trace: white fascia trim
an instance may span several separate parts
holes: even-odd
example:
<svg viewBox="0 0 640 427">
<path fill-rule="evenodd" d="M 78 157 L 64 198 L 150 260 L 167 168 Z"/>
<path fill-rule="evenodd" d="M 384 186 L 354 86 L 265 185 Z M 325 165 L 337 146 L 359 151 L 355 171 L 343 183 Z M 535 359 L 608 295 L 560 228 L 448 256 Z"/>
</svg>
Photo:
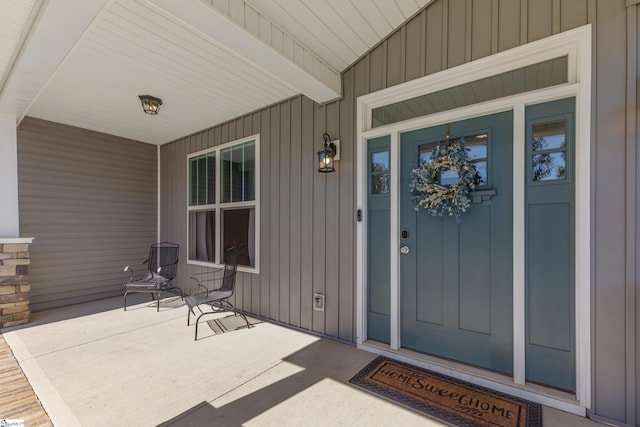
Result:
<svg viewBox="0 0 640 427">
<path fill-rule="evenodd" d="M 333 87 L 328 86 L 310 74 L 231 20 L 211 7 L 206 5 L 199 0 L 187 0 L 178 2 L 174 0 L 146 0 L 149 4 L 154 6 L 171 19 L 178 20 L 217 45 L 225 49 L 231 54 L 243 60 L 247 65 L 259 70 L 280 82 L 298 93 L 302 93 L 317 102 L 322 103 L 333 100 L 341 96 L 340 80 L 333 79 L 334 83 Z"/>
</svg>

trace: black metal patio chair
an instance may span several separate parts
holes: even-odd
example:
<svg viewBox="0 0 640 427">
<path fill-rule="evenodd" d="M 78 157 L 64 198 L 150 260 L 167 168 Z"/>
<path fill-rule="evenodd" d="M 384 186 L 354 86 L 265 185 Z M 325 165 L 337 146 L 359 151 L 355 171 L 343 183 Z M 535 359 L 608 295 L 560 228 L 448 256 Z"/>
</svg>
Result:
<svg viewBox="0 0 640 427">
<path fill-rule="evenodd" d="M 236 257 L 229 257 L 226 264 L 222 267 L 213 271 L 202 273 L 197 273 L 189 276 L 195 283 L 196 290 L 193 294 L 185 298 L 188 309 L 187 325 L 190 326 L 190 318 L 191 314 L 196 315 L 194 308 L 197 308 L 200 313 L 196 320 L 194 339 L 197 340 L 198 328 L 198 324 L 201 318 L 208 315 L 226 311 L 231 312 L 236 316 L 240 316 L 246 322 L 247 328 L 251 328 L 252 326 L 243 312 L 235 308 L 229 299 L 234 293 L 237 268 L 237 262 Z M 203 311 L 200 306 L 209 306 L 212 311 Z M 208 285 L 213 282 L 215 285 Z M 210 290 L 209 286 L 214 286 Z"/>
<path fill-rule="evenodd" d="M 182 300 L 185 298 L 181 289 L 175 285 L 174 280 L 176 276 L 178 263 L 179 245 L 167 242 L 163 242 L 150 245 L 150 250 L 149 257 L 138 266 L 146 266 L 147 272 L 143 277 L 137 279 L 132 265 L 128 265 L 123 269 L 130 272 L 130 279 L 124 285 L 124 309 L 126 312 L 127 304 L 127 295 L 131 293 L 147 293 L 151 294 L 152 300 L 157 300 L 157 311 L 159 311 L 161 297 L 163 293 L 168 292 L 179 294 Z"/>
</svg>

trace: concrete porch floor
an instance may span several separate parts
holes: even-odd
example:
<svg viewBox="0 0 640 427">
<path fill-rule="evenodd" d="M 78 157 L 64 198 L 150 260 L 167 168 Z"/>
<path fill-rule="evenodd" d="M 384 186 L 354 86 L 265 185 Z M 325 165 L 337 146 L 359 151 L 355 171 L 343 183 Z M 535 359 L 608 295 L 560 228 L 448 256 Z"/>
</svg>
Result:
<svg viewBox="0 0 640 427">
<path fill-rule="evenodd" d="M 159 313 L 147 299 L 123 311 L 121 297 L 32 314 L 32 323 L 21 327 L 3 329 L 2 333 L 55 426 L 345 426 L 440 426 L 445 424 L 349 385 L 348 380 L 376 356 L 354 347 L 267 322 L 258 323 L 254 328 L 214 335 L 206 324 L 201 324 L 198 341 L 193 340 L 194 326 L 186 327 L 187 308 L 178 300 L 164 300 Z M 543 411 L 543 426 L 595 426 L 593 421 L 545 407 Z"/>
</svg>

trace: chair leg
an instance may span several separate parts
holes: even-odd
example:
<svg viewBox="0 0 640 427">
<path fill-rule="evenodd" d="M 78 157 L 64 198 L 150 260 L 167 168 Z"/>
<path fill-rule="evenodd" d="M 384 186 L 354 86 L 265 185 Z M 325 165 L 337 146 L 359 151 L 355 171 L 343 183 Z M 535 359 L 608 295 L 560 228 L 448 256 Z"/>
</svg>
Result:
<svg viewBox="0 0 640 427">
<path fill-rule="evenodd" d="M 224 301 L 233 312 L 235 316 L 239 316 L 238 315 L 244 319 L 247 325 L 248 330 L 249 329 L 254 326 L 250 324 L 246 316 L 243 312 L 236 309 L 229 301 Z"/>
<path fill-rule="evenodd" d="M 217 314 L 217 312 L 201 312 L 203 313 L 199 315 L 196 320 L 195 329 L 194 340 L 197 341 L 197 336 L 199 320 L 204 316 L 212 314 Z"/>
<path fill-rule="evenodd" d="M 125 290 L 124 297 L 124 311 L 126 311 L 127 303 L 127 297 L 128 291 Z"/>
</svg>

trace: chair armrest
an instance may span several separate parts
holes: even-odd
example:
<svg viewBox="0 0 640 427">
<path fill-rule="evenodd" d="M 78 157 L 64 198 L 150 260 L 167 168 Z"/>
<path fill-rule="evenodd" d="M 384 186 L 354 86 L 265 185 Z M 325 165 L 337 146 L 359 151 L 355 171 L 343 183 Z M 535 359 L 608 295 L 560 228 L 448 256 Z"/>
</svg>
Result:
<svg viewBox="0 0 640 427">
<path fill-rule="evenodd" d="M 173 266 L 177 264 L 179 260 L 177 260 L 174 262 L 169 264 L 165 264 L 158 267 L 156 271 L 157 273 L 161 273 L 162 269 L 165 267 Z"/>
<path fill-rule="evenodd" d="M 144 262 L 137 264 L 133 264 L 127 265 L 125 266 L 123 271 L 126 272 L 130 272 L 130 280 L 133 281 L 134 279 L 134 274 L 135 274 L 134 270 L 132 266 L 142 266 L 146 264 L 148 260 L 145 260 Z"/>
<path fill-rule="evenodd" d="M 207 293 L 215 290 L 218 288 L 210 289 L 204 284 L 211 282 L 218 281 L 223 279 L 223 277 L 217 278 L 203 278 L 199 276 L 211 275 L 211 274 L 222 270 L 222 267 L 212 272 L 199 273 L 195 273 L 190 276 L 190 279 L 194 281 L 197 291 L 192 293 L 192 295 L 199 293 Z"/>
<path fill-rule="evenodd" d="M 204 271 L 206 272 L 194 273 L 189 276 L 195 278 L 199 277 L 204 276 L 209 276 L 223 270 L 225 266 L 217 268 L 207 267 L 210 271 Z"/>
<path fill-rule="evenodd" d="M 191 295 L 201 294 L 205 294 L 209 292 L 208 288 L 195 279 L 196 281 L 195 287 L 196 285 L 196 290 L 193 292 L 191 292 Z"/>
</svg>

